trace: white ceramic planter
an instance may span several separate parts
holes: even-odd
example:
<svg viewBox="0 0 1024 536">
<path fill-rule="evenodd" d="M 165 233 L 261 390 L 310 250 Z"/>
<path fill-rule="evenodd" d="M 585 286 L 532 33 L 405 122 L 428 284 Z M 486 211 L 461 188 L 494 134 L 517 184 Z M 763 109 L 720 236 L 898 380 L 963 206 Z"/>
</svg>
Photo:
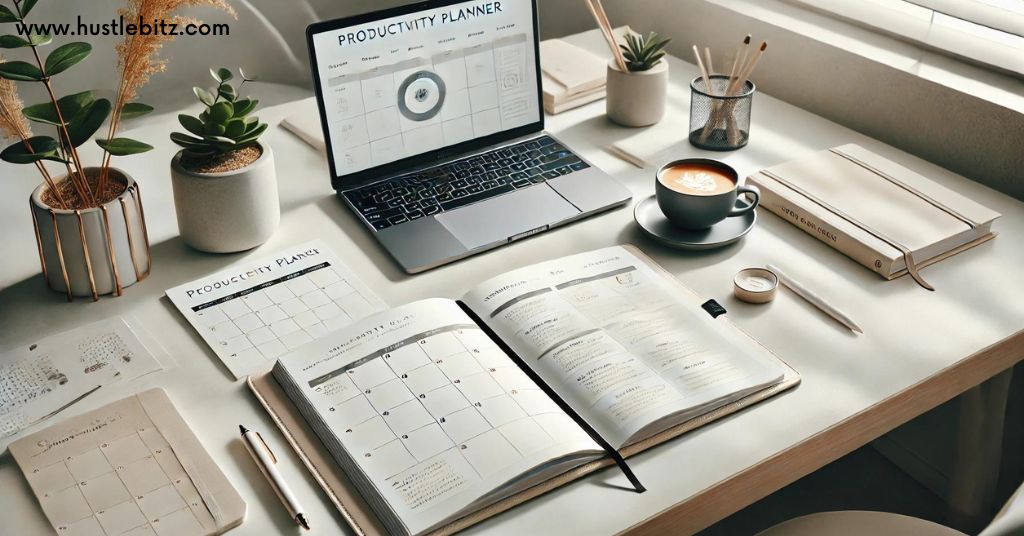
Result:
<svg viewBox="0 0 1024 536">
<path fill-rule="evenodd" d="M 226 172 L 205 174 L 188 171 L 181 164 L 182 152 L 177 153 L 171 162 L 172 182 L 179 232 L 184 242 L 197 250 L 215 253 L 227 253 L 249 250 L 264 243 L 278 227 L 280 219 L 280 207 L 273 154 L 269 147 L 261 145 L 262 155 L 257 161 L 242 169 Z"/>
<path fill-rule="evenodd" d="M 133 179 L 121 170 L 110 168 L 110 180 L 125 184 L 125 191 L 117 198 L 97 208 L 69 210 L 51 208 L 43 202 L 42 196 L 47 187 L 44 183 L 31 194 L 30 201 L 43 273 L 49 287 L 72 296 L 97 298 L 106 294 L 121 295 L 121 290 L 146 277 L 150 273 L 151 261 L 142 205 L 138 186 Z M 100 168 L 85 168 L 88 174 L 98 173 Z"/>
<path fill-rule="evenodd" d="M 662 61 L 647 71 L 620 71 L 612 60 L 607 67 L 606 98 L 606 115 L 614 122 L 624 126 L 639 127 L 651 125 L 660 121 L 664 115 L 666 103 L 668 79 L 668 65 L 666 61 Z"/>
</svg>

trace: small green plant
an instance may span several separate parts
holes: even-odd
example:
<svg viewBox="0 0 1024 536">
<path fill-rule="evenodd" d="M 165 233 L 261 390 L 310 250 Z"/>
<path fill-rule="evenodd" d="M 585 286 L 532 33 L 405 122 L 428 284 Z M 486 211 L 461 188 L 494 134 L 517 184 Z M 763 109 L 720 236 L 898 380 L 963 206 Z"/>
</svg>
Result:
<svg viewBox="0 0 1024 536">
<path fill-rule="evenodd" d="M 625 37 L 627 45 L 619 45 L 627 62 L 627 68 L 631 71 L 646 71 L 659 64 L 665 54 L 664 48 L 672 39 L 661 39 L 654 31 L 645 38 L 641 35 L 629 33 Z"/>
<path fill-rule="evenodd" d="M 194 86 L 193 93 L 207 108 L 196 117 L 185 114 L 178 115 L 179 122 L 189 133 L 174 132 L 170 135 L 171 141 L 184 148 L 184 159 L 192 163 L 205 161 L 237 151 L 255 144 L 268 127 L 267 123 L 260 123 L 258 116 L 250 116 L 257 106 L 259 101 L 251 97 L 239 98 L 239 91 L 245 83 L 253 81 L 239 68 L 239 75 L 243 81 L 235 87 L 228 83 L 235 78 L 231 70 L 222 67 L 215 69 L 211 68 L 210 72 L 218 86 L 212 90 Z"/>
</svg>

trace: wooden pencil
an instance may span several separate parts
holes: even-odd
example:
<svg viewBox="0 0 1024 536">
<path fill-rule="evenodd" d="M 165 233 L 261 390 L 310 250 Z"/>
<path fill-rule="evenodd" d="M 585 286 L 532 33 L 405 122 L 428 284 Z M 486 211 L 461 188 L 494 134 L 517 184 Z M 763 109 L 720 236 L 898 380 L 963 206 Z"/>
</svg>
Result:
<svg viewBox="0 0 1024 536">
<path fill-rule="evenodd" d="M 740 76 L 738 76 L 730 94 L 737 94 L 741 88 L 745 87 L 746 83 L 752 74 L 758 62 L 763 55 L 768 45 L 764 40 L 758 50 L 752 55 Z"/>
<path fill-rule="evenodd" d="M 696 61 L 698 67 L 702 75 L 702 77 L 706 91 L 709 95 L 711 92 L 711 87 L 708 72 L 702 60 L 701 55 L 696 45 L 693 45 L 692 48 Z"/>
<path fill-rule="evenodd" d="M 612 31 L 606 27 L 606 23 L 599 13 L 595 0 L 585 0 L 588 7 L 598 24 L 602 34 L 605 39 L 607 44 L 611 50 L 614 59 L 619 69 L 623 72 L 627 72 L 627 67 L 616 42 Z"/>
<path fill-rule="evenodd" d="M 612 42 L 613 55 L 616 57 L 616 62 L 625 73 L 628 69 L 628 67 L 614 32 L 614 28 L 611 24 L 606 12 L 600 0 L 592 0 L 595 6 L 598 15 L 602 21 Z"/>
</svg>

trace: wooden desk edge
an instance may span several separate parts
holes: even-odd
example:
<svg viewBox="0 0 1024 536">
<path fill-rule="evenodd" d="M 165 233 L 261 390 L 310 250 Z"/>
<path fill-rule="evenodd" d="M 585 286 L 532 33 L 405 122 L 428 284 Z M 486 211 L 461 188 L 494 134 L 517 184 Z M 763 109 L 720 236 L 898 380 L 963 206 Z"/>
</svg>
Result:
<svg viewBox="0 0 1024 536">
<path fill-rule="evenodd" d="M 623 534 L 637 535 L 674 534 L 693 534 L 711 525 L 864 445 L 916 417 L 953 398 L 1024 360 L 1024 329 L 1009 337 L 958 362 L 821 432 L 745 470 L 739 472 L 685 500 L 670 507 L 626 529 Z"/>
</svg>

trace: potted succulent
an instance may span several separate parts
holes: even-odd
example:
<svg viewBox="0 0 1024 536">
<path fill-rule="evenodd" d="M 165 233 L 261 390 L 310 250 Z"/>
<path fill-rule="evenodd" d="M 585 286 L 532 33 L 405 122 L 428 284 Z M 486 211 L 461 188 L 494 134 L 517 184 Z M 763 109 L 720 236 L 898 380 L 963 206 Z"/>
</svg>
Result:
<svg viewBox="0 0 1024 536">
<path fill-rule="evenodd" d="M 166 64 L 156 56 L 161 48 L 173 36 L 159 35 L 126 36 L 116 47 L 120 83 L 113 103 L 88 91 L 57 97 L 53 78 L 84 60 L 93 51 L 90 44 L 78 41 L 58 46 L 46 55 L 43 50 L 54 41 L 51 35 L 31 33 L 25 21 L 38 0 L 12 0 L 11 7 L 0 5 L 0 23 L 14 23 L 19 35 L 0 35 L 0 48 L 24 50 L 27 61 L 0 60 L 0 132 L 17 141 L 0 151 L 0 159 L 10 163 L 34 166 L 44 180 L 30 196 L 30 206 L 43 276 L 50 288 L 66 293 L 69 302 L 74 296 L 120 295 L 123 289 L 149 275 L 151 259 L 139 187 L 130 175 L 110 165 L 112 157 L 136 154 L 153 149 L 150 145 L 117 135 L 123 120 L 148 113 L 154 108 L 135 101 L 139 89 Z M 185 22 L 173 12 L 184 5 L 210 5 L 234 13 L 222 0 L 164 0 L 156 2 L 131 1 L 118 13 L 127 20 L 162 20 Z M 42 85 L 50 100 L 24 108 L 15 81 Z M 107 123 L 106 133 L 94 141 L 103 151 L 99 166 L 84 166 L 79 150 Z M 30 122 L 52 130 L 54 136 L 33 134 Z"/>
<path fill-rule="evenodd" d="M 625 36 L 626 45 L 620 44 L 627 68 L 626 72 L 621 70 L 613 60 L 607 67 L 606 114 L 612 121 L 625 126 L 636 127 L 647 126 L 659 122 L 664 114 L 667 93 L 668 75 L 668 64 L 663 59 L 665 53 L 664 48 L 672 39 L 662 39 L 652 31 L 646 38 L 640 35 L 630 33 Z"/>
<path fill-rule="evenodd" d="M 254 81 L 239 68 L 240 83 L 237 88 L 231 84 L 235 73 L 222 67 L 209 70 L 217 85 L 212 91 L 197 87 L 192 90 L 206 109 L 197 116 L 182 114 L 177 117 L 186 133 L 174 132 L 170 139 L 183 148 L 173 158 L 171 164 L 173 189 L 180 234 L 185 243 L 201 251 L 219 253 L 244 251 L 264 243 L 278 226 L 280 218 L 279 200 L 273 155 L 269 147 L 258 141 L 269 126 L 252 115 L 259 102 L 251 97 L 239 98 L 239 90 L 248 82 Z"/>
</svg>

